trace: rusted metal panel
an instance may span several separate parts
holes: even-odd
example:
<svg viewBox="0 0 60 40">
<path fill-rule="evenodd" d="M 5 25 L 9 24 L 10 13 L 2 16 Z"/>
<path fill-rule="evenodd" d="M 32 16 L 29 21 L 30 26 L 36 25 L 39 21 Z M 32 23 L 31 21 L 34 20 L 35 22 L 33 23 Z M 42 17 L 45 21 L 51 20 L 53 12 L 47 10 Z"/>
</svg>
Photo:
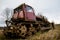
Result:
<svg viewBox="0 0 60 40">
<path fill-rule="evenodd" d="M 19 18 L 24 18 L 23 11 L 20 11 L 18 17 Z"/>
<path fill-rule="evenodd" d="M 13 17 L 13 19 L 17 19 L 18 15 L 18 14 L 17 10 L 13 15 L 12 19 Z"/>
<path fill-rule="evenodd" d="M 26 19 L 29 20 L 36 20 L 35 15 L 31 12 L 27 12 L 25 15 Z"/>
</svg>

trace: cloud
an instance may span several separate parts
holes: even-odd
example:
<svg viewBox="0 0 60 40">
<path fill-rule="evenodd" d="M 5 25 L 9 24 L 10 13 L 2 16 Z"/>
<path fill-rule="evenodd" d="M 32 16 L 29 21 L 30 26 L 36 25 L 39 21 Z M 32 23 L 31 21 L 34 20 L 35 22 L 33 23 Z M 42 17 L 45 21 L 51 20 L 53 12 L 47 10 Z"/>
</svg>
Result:
<svg viewBox="0 0 60 40">
<path fill-rule="evenodd" d="M 3 1 L 5 0 L 0 0 L 0 20 L 5 21 L 6 19 L 6 14 L 3 13 L 5 12 L 3 12 L 5 8 L 8 8 L 6 7 L 14 9 L 15 8 L 20 5 L 20 4 L 25 3 L 33 7 L 35 11 L 35 13 L 37 16 L 39 12 L 40 13 L 47 17 L 49 19 L 47 20 L 54 21 L 56 23 L 60 23 L 59 19 L 60 21 L 60 0 L 7 0 Z M 11 17 L 11 14 L 9 13 L 10 16 L 8 17 Z M 1 24 L 1 23 L 0 22 L 0 24 Z"/>
</svg>

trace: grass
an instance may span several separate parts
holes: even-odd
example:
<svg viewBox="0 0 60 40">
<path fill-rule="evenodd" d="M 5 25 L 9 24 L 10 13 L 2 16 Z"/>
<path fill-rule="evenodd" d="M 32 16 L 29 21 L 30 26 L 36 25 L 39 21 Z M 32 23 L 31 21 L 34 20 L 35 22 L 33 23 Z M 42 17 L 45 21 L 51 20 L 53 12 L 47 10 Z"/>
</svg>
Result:
<svg viewBox="0 0 60 40">
<path fill-rule="evenodd" d="M 36 35 L 35 35 L 27 39 L 30 40 L 60 40 L 60 25 L 55 25 L 55 29 L 54 30 L 52 29 L 47 32 L 41 33 L 42 32 L 37 32 Z"/>
<path fill-rule="evenodd" d="M 60 25 L 55 25 L 55 29 L 54 30 L 52 29 L 46 32 L 42 33 L 41 32 L 41 31 L 36 33 L 36 34 L 27 38 L 26 40 L 60 40 Z M 2 30 L 0 30 L 0 40 L 9 40 L 5 38 L 3 34 Z M 21 39 L 13 39 L 16 40 L 23 40 Z M 12 38 L 11 40 L 13 40 Z"/>
<path fill-rule="evenodd" d="M 0 30 L 0 40 L 4 40 L 5 38 L 2 31 L 4 30 Z"/>
</svg>

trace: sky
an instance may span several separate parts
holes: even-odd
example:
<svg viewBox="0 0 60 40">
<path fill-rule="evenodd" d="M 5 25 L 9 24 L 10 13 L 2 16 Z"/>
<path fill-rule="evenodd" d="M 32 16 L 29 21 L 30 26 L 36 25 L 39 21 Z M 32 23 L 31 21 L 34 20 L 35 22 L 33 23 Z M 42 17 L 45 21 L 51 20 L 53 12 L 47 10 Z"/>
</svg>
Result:
<svg viewBox="0 0 60 40">
<path fill-rule="evenodd" d="M 5 23 L 6 17 L 6 13 L 5 15 L 4 10 L 5 8 L 9 8 L 13 9 L 22 4 L 23 3 L 25 3 L 33 7 L 36 15 L 41 14 L 47 17 L 50 22 L 54 21 L 56 24 L 60 24 L 60 0 L 0 0 L 0 26 L 5 26 L 6 24 Z"/>
</svg>

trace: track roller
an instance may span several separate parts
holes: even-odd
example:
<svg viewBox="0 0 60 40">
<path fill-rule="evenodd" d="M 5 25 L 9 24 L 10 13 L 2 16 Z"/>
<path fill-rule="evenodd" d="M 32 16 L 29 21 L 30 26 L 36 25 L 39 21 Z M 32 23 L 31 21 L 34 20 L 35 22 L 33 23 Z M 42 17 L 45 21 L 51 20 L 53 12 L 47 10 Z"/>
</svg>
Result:
<svg viewBox="0 0 60 40">
<path fill-rule="evenodd" d="M 30 36 L 36 32 L 35 27 L 33 27 L 33 24 L 30 24 L 28 34 Z"/>
<path fill-rule="evenodd" d="M 20 29 L 16 31 L 18 32 L 20 37 L 25 37 L 27 30 L 26 26 L 24 25 L 20 25 L 19 28 Z"/>
</svg>

